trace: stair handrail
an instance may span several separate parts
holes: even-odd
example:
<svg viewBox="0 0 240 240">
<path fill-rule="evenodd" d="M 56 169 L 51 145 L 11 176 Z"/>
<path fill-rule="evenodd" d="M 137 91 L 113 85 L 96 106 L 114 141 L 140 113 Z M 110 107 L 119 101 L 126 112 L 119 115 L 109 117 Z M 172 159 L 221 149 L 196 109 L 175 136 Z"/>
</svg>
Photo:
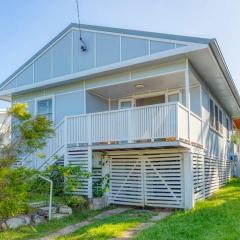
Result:
<svg viewBox="0 0 240 240">
<path fill-rule="evenodd" d="M 50 156 L 46 156 L 45 155 L 46 159 L 43 164 L 42 164 L 36 169 L 40 169 L 44 164 L 48 162 L 49 158 L 50 158 L 63 147 L 64 143 L 63 144 L 62 143 L 60 147 L 59 145 L 56 149 L 53 150 L 51 154 L 48 155 Z M 25 164 L 27 160 L 33 153 L 30 153 L 26 155 L 21 161 L 21 165 L 23 166 L 27 165 Z M 65 122 L 64 119 L 58 123 L 54 128 L 54 133 L 57 133 L 56 132 L 56 131 L 62 124 L 63 126 Z M 56 135 L 54 134 L 55 135 L 52 137 L 47 139 L 46 144 L 43 149 L 44 150 L 51 140 L 52 142 L 55 137 L 56 139 Z M 64 130 L 62 135 L 63 139 L 65 138 L 64 134 Z M 36 151 L 35 152 L 36 154 Z"/>
</svg>

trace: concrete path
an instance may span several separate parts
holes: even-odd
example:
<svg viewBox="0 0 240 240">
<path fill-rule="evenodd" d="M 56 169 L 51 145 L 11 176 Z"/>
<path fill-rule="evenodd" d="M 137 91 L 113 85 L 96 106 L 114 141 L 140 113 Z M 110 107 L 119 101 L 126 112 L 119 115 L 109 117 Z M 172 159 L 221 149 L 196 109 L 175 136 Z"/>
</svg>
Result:
<svg viewBox="0 0 240 240">
<path fill-rule="evenodd" d="M 102 219 L 125 212 L 125 211 L 131 209 L 129 208 L 115 208 L 117 209 L 108 210 L 101 213 L 87 220 L 76 224 L 70 225 L 51 234 L 46 237 L 40 238 L 37 240 L 52 240 L 59 237 L 69 234 L 70 234 L 81 228 L 86 226 L 92 223 L 93 220 L 97 220 Z"/>
<path fill-rule="evenodd" d="M 150 227 L 156 223 L 156 222 L 161 220 L 166 217 L 172 214 L 172 210 L 166 209 L 168 210 L 165 210 L 161 211 L 158 215 L 154 216 L 145 223 L 141 223 L 141 224 L 134 228 L 132 228 L 126 231 L 125 232 L 122 237 L 116 238 L 111 239 L 113 240 L 126 240 L 131 239 L 137 235 L 140 232 Z"/>
</svg>

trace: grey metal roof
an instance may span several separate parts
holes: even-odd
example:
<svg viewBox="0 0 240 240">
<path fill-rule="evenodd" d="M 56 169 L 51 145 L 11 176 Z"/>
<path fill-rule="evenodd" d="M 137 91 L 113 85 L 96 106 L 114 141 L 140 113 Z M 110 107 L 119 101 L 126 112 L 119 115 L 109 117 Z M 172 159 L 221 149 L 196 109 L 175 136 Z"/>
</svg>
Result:
<svg viewBox="0 0 240 240">
<path fill-rule="evenodd" d="M 221 70 L 225 77 L 229 87 L 236 101 L 240 108 L 240 97 L 237 89 L 228 68 L 225 61 L 218 44 L 215 38 L 202 38 L 186 36 L 160 33 L 143 31 L 125 29 L 99 26 L 91 25 L 81 24 L 81 28 L 84 29 L 115 33 L 133 35 L 154 38 L 166 39 L 193 43 L 204 44 L 208 45 L 216 59 Z M 79 24 L 71 23 L 62 31 L 54 38 L 27 61 L 19 68 L 4 81 L 0 84 L 0 88 L 16 75 L 20 71 L 27 65 L 31 63 L 35 58 L 43 52 L 64 34 L 72 28 L 79 28 Z"/>
<path fill-rule="evenodd" d="M 93 25 L 81 24 L 81 29 L 85 29 L 92 30 L 110 32 L 116 33 L 133 35 L 140 36 L 156 38 L 166 39 L 179 41 L 196 43 L 207 44 L 214 42 L 215 39 L 202 38 L 185 36 L 168 34 L 152 32 L 133 30 L 117 28 L 98 26 Z M 75 23 L 71 23 L 62 31 L 34 55 L 20 67 L 15 71 L 6 79 L 0 84 L 0 88 L 16 75 L 16 74 L 29 64 L 39 55 L 43 52 L 50 46 L 65 33 L 70 29 L 73 28 L 79 28 L 79 24 Z"/>
<path fill-rule="evenodd" d="M 154 32 L 142 31 L 137 30 L 133 30 L 118 28 L 107 27 L 91 25 L 81 24 L 81 28 L 86 29 L 100 31 L 112 32 L 116 33 L 133 35 L 140 36 L 155 38 L 167 39 L 172 40 L 188 42 L 205 44 L 209 44 L 209 43 L 214 41 L 214 39 L 204 38 L 193 37 L 180 35 L 167 34 Z M 71 27 L 75 27 L 79 28 L 79 24 L 73 23 L 72 23 L 68 26 Z"/>
</svg>

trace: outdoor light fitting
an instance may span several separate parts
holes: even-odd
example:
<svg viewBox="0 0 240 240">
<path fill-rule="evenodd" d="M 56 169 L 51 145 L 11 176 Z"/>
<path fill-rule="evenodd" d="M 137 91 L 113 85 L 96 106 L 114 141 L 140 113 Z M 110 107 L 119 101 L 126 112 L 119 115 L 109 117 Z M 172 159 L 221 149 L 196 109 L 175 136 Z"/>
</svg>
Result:
<svg viewBox="0 0 240 240">
<path fill-rule="evenodd" d="M 134 86 L 138 89 L 140 89 L 144 88 L 144 85 L 143 84 L 137 84 Z"/>
</svg>

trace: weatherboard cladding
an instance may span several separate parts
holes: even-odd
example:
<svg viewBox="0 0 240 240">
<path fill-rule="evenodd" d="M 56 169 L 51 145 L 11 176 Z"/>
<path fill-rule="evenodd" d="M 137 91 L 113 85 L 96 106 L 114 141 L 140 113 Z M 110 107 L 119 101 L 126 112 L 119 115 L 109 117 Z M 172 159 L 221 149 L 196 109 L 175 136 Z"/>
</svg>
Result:
<svg viewBox="0 0 240 240">
<path fill-rule="evenodd" d="M 80 49 L 79 32 L 78 25 L 74 24 L 71 24 L 62 32 L 28 61 L 6 80 L 1 85 L 2 90 L 6 90 L 47 80 L 72 73 L 80 72 L 85 70 L 108 65 L 127 60 L 149 55 L 177 48 L 186 46 L 186 44 L 201 43 L 209 43 L 210 39 L 205 39 L 179 36 L 173 35 L 145 32 L 112 28 L 84 25 L 82 25 L 82 36 L 88 48 L 87 52 L 82 52 Z"/>
</svg>

